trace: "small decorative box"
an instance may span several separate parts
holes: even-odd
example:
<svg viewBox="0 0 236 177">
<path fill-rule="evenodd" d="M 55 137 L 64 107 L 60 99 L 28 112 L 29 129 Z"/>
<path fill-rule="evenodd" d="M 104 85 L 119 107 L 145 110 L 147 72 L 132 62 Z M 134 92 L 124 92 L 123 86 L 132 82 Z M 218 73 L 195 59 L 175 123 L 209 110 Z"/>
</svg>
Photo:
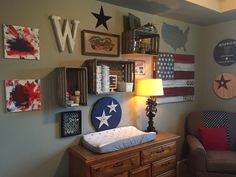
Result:
<svg viewBox="0 0 236 177">
<path fill-rule="evenodd" d="M 118 91 L 123 92 L 133 92 L 133 83 L 127 82 L 118 82 Z"/>
</svg>

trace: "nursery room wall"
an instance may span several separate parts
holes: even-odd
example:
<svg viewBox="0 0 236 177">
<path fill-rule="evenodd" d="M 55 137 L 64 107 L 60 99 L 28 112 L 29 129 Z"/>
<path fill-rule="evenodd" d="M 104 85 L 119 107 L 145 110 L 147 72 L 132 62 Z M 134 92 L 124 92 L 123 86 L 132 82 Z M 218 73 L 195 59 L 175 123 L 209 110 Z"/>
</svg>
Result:
<svg viewBox="0 0 236 177">
<path fill-rule="evenodd" d="M 202 42 L 200 43 L 203 44 L 199 46 L 199 50 L 203 52 L 200 53 L 201 57 L 198 59 L 205 64 L 199 65 L 199 78 L 202 78 L 200 83 L 203 87 L 200 89 L 205 90 L 200 92 L 198 103 L 198 109 L 203 110 L 209 109 L 216 110 L 235 111 L 236 100 L 235 97 L 235 83 L 233 88 L 230 83 L 235 82 L 235 71 L 236 67 L 235 62 L 235 57 L 232 58 L 232 62 L 224 65 L 216 61 L 216 57 L 214 57 L 214 52 L 216 49 L 218 44 L 222 44 L 226 40 L 234 42 L 236 37 L 236 34 L 234 29 L 236 25 L 236 20 L 219 24 L 208 26 L 201 29 Z M 214 82 L 217 86 L 218 85 L 216 81 L 223 75 L 224 80 L 231 80 L 225 84 L 228 89 L 224 88 L 220 88 L 216 90 L 226 90 L 225 95 L 219 95 L 214 91 L 213 86 Z M 229 44 L 228 47 L 231 51 L 232 56 L 236 56 L 232 52 L 235 51 L 235 44 Z M 225 74 L 229 73 L 231 75 L 229 79 Z M 233 92 L 230 94 L 228 94 L 228 91 Z"/>
<path fill-rule="evenodd" d="M 67 148 L 78 143 L 81 136 L 75 136 L 64 138 L 60 138 L 60 113 L 65 111 L 76 110 L 82 110 L 82 134 L 84 134 L 95 131 L 91 124 L 90 115 L 93 104 L 103 96 L 88 95 L 88 105 L 77 108 L 72 108 L 66 109 L 57 105 L 57 94 L 56 75 L 55 68 L 62 66 L 76 66 L 80 67 L 85 60 L 93 58 L 101 58 L 111 60 L 126 60 L 131 58 L 123 54 L 118 57 L 98 57 L 81 55 L 81 41 L 80 32 L 85 29 L 89 30 L 116 34 L 120 35 L 123 30 L 123 16 L 131 13 L 140 18 L 143 25 L 149 22 L 155 24 L 160 35 L 160 51 L 165 52 L 194 55 L 195 59 L 195 100 L 193 101 L 158 105 L 158 110 L 157 119 L 155 119 L 155 127 L 159 130 L 172 132 L 181 136 L 179 143 L 179 159 L 181 159 L 180 155 L 184 137 L 184 124 L 186 115 L 191 111 L 195 110 L 200 90 L 199 82 L 200 52 L 198 51 L 200 26 L 198 26 L 129 9 L 103 3 L 93 0 L 68 0 L 70 1 L 54 0 L 50 1 L 44 0 L 39 1 L 21 0 L 13 2 L 1 0 L 0 13 L 0 24 L 25 26 L 39 29 L 40 60 L 31 60 L 5 59 L 3 53 L 3 45 L 0 46 L 0 96 L 1 100 L 0 109 L 0 139 L 1 143 L 0 150 L 0 177 L 64 177 L 68 176 L 68 159 Z M 5 90 L 4 81 L 10 79 L 41 79 L 41 89 L 42 105 L 41 110 L 24 112 L 12 113 L 6 112 L 5 99 Z M 140 129 L 144 130 L 147 126 L 147 119 L 145 113 L 145 104 L 146 98 L 137 99 L 132 93 L 119 94 L 110 95 L 118 100 L 122 109 L 122 118 L 119 126 L 133 125 Z M 67 47 L 64 52 L 59 52 L 49 16 L 56 15 L 64 19 L 72 20 L 76 19 L 80 21 L 74 51 L 69 53 Z M 160 33 L 164 22 L 178 27 L 181 31 L 185 31 L 188 27 L 190 28 L 186 44 L 186 51 L 182 48 L 174 49 L 164 41 Z M 99 13 L 101 6 L 103 7 L 105 15 L 113 17 L 107 23 L 108 31 L 102 25 L 96 28 L 97 19 L 90 12 Z M 140 76 L 136 78 L 152 77 L 152 65 L 150 56 L 146 56 L 138 59 L 146 60 L 146 75 Z M 3 35 L 0 35 L 1 44 L 3 44 Z M 202 70 L 207 70 L 203 65 Z M 2 27 L 0 33 L 4 33 Z M 205 46 L 209 48 L 212 46 Z"/>
</svg>

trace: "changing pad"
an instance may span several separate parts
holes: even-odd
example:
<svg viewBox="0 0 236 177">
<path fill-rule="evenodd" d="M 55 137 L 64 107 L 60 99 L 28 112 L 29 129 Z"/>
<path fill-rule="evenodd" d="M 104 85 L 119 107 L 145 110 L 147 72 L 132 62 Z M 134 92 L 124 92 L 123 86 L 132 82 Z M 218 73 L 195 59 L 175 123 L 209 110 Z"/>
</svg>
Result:
<svg viewBox="0 0 236 177">
<path fill-rule="evenodd" d="M 126 126 L 128 127 L 124 127 L 116 128 L 99 132 L 91 133 L 83 136 L 81 140 L 82 145 L 89 149 L 90 150 L 97 153 L 103 153 L 115 151 L 129 147 L 140 144 L 148 142 L 153 140 L 157 137 L 155 132 L 144 132 L 139 130 L 135 127 L 131 126 Z"/>
</svg>

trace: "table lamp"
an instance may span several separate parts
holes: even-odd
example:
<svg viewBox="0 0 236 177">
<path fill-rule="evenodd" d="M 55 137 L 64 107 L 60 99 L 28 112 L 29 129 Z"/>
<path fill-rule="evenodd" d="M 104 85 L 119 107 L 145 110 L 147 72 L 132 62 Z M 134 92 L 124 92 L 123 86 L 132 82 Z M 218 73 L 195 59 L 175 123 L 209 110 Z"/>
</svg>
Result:
<svg viewBox="0 0 236 177">
<path fill-rule="evenodd" d="M 146 106 L 145 112 L 146 110 L 146 116 L 149 118 L 148 125 L 146 132 L 156 132 L 157 134 L 157 131 L 153 125 L 153 118 L 156 116 L 157 110 L 156 96 L 160 96 L 164 94 L 163 91 L 162 79 L 139 79 L 141 80 L 136 80 L 136 95 L 139 96 L 149 96 L 149 97 L 146 102 L 147 108 Z"/>
</svg>

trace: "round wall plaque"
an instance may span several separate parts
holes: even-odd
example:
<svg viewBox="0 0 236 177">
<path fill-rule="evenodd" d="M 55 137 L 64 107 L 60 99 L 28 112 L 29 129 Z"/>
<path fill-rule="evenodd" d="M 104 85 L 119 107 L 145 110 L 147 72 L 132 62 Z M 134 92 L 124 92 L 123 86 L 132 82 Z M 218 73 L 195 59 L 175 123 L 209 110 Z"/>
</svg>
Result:
<svg viewBox="0 0 236 177">
<path fill-rule="evenodd" d="M 91 115 L 92 124 L 96 130 L 97 131 L 101 131 L 110 129 L 115 128 L 117 127 L 121 119 L 122 112 L 121 107 L 118 101 L 113 98 L 109 97 L 104 97 L 100 99 L 94 104 Z"/>
<path fill-rule="evenodd" d="M 224 66 L 228 66 L 234 64 L 236 61 L 236 41 L 233 39 L 226 39 L 224 40 L 223 40 L 216 45 L 214 51 L 214 55 L 215 61 L 219 64 Z"/>
<path fill-rule="evenodd" d="M 224 99 L 230 99 L 236 96 L 236 78 L 233 74 L 229 73 L 223 73 L 216 77 L 215 81 L 214 79 L 213 88 L 217 96 Z"/>
</svg>

